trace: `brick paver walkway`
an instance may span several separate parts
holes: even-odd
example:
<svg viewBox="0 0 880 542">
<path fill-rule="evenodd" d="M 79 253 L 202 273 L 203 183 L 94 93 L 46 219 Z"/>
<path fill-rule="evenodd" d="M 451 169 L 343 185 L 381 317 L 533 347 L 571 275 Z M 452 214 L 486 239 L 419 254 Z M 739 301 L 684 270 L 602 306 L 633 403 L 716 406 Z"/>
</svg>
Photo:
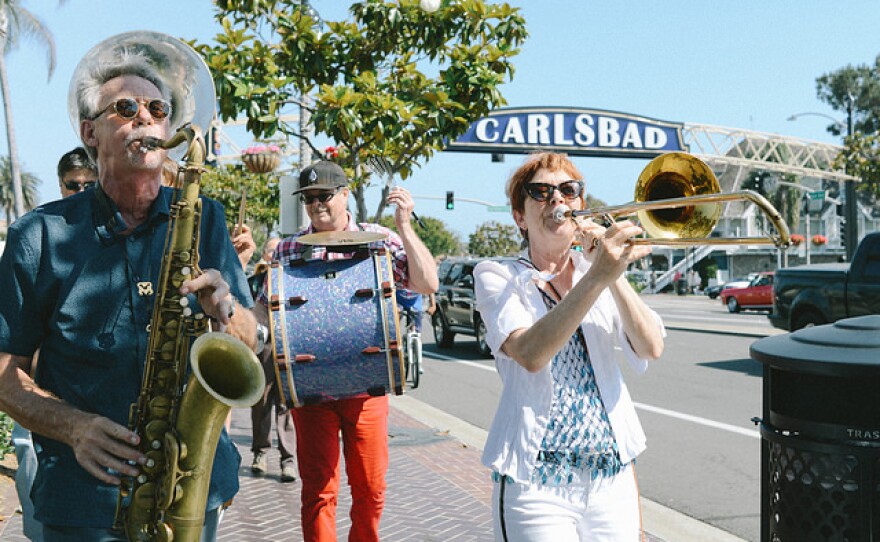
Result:
<svg viewBox="0 0 880 542">
<path fill-rule="evenodd" d="M 446 542 L 491 541 L 491 484 L 487 471 L 479 462 L 480 451 L 463 444 L 445 433 L 435 430 L 394 408 L 392 397 L 389 424 L 390 462 L 386 500 L 380 531 L 382 541 L 399 542 Z M 220 527 L 219 541 L 240 542 L 297 541 L 302 539 L 299 515 L 301 486 L 299 482 L 280 483 L 279 455 L 274 448 L 269 456 L 269 472 L 260 478 L 250 473 L 250 419 L 248 410 L 235 410 L 233 416 L 231 435 L 242 456 L 242 467 L 239 474 L 241 489 L 232 507 L 227 510 Z M 340 493 L 337 522 L 339 540 L 348 540 L 350 497 L 343 470 L 343 481 Z M 21 516 L 17 514 L 0 523 L 0 540 L 7 542 L 27 542 L 21 531 Z M 15 498 L 14 490 L 2 496 L 7 504 Z M 649 534 L 645 542 L 663 542 Z"/>
</svg>

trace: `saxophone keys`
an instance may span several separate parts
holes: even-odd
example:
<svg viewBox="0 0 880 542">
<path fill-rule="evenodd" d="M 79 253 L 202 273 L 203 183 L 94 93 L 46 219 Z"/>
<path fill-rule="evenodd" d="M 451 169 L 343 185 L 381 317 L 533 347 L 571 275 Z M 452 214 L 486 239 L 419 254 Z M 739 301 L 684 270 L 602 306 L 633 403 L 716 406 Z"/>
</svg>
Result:
<svg viewBox="0 0 880 542">
<path fill-rule="evenodd" d="M 170 418 L 172 403 L 170 398 L 165 396 L 157 396 L 150 401 L 149 406 L 151 419 L 160 419 L 164 420 Z"/>
<path fill-rule="evenodd" d="M 190 306 L 191 302 L 188 296 L 184 296 L 179 299 L 178 303 L 182 308 L 182 313 L 184 317 L 190 317 L 193 315 L 193 311 Z"/>
<path fill-rule="evenodd" d="M 158 526 L 156 530 L 155 537 L 156 542 L 172 542 L 174 537 L 174 533 L 170 526 L 166 523 L 162 522 L 158 522 Z"/>
<path fill-rule="evenodd" d="M 164 438 L 164 434 L 170 429 L 169 423 L 164 420 L 152 420 L 145 426 L 145 441 L 152 442 Z"/>
<path fill-rule="evenodd" d="M 164 466 L 165 462 L 164 457 L 164 453 L 160 451 L 151 451 L 146 454 L 147 460 L 144 466 L 142 467 L 144 471 L 150 474 L 154 474 L 160 471 Z"/>
</svg>

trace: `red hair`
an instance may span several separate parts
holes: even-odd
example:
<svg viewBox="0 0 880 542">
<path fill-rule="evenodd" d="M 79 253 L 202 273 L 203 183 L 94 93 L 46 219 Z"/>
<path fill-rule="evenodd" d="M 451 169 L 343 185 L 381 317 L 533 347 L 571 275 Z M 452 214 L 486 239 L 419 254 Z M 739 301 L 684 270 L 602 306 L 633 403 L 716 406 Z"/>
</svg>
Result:
<svg viewBox="0 0 880 542">
<path fill-rule="evenodd" d="M 573 180 L 582 180 L 583 176 L 571 161 L 565 153 L 540 152 L 530 155 L 527 159 L 512 175 L 507 183 L 506 192 L 512 211 L 524 212 L 525 200 L 526 196 L 523 189 L 524 185 L 531 181 L 540 170 L 545 169 L 549 171 L 563 171 Z M 584 194 L 580 196 L 583 203 Z"/>
</svg>

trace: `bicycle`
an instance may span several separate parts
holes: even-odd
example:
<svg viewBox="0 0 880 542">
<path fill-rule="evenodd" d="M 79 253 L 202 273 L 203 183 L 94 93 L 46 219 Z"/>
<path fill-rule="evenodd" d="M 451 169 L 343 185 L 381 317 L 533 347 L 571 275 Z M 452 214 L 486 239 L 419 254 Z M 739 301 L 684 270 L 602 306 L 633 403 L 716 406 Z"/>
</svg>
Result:
<svg viewBox="0 0 880 542">
<path fill-rule="evenodd" d="M 416 320 L 420 314 L 408 308 L 402 308 L 400 312 L 400 327 L 403 337 L 402 350 L 404 358 L 405 380 L 411 385 L 412 389 L 418 388 L 422 371 L 422 350 L 421 335 L 416 324 Z"/>
</svg>

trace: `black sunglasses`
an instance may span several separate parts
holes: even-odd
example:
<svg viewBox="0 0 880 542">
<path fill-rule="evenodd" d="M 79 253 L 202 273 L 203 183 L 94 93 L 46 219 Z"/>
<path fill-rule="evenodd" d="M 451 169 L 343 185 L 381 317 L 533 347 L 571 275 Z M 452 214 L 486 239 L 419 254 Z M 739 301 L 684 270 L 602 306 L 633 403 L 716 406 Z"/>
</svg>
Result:
<svg viewBox="0 0 880 542">
<path fill-rule="evenodd" d="M 554 191 L 558 190 L 563 197 L 569 200 L 577 198 L 582 194 L 584 185 L 582 181 L 578 180 L 568 180 L 557 185 L 537 182 L 527 183 L 522 186 L 526 194 L 533 199 L 540 202 L 545 202 L 552 198 Z"/>
<path fill-rule="evenodd" d="M 322 204 L 326 203 L 331 199 L 341 190 L 337 188 L 330 191 L 325 191 L 315 195 L 300 194 L 301 201 L 306 205 L 309 205 L 315 202 L 316 200 Z"/>
<path fill-rule="evenodd" d="M 110 104 L 104 108 L 91 119 L 94 120 L 112 108 L 113 108 L 120 117 L 126 120 L 132 120 L 137 116 L 141 104 L 144 104 L 152 117 L 157 120 L 163 120 L 171 114 L 172 110 L 171 104 L 162 99 L 144 100 L 137 100 L 133 98 L 121 98 Z"/>
<path fill-rule="evenodd" d="M 66 181 L 63 183 L 67 190 L 74 191 L 80 191 L 88 189 L 94 187 L 97 181 L 92 181 L 84 182 L 80 183 L 75 181 Z"/>
</svg>

